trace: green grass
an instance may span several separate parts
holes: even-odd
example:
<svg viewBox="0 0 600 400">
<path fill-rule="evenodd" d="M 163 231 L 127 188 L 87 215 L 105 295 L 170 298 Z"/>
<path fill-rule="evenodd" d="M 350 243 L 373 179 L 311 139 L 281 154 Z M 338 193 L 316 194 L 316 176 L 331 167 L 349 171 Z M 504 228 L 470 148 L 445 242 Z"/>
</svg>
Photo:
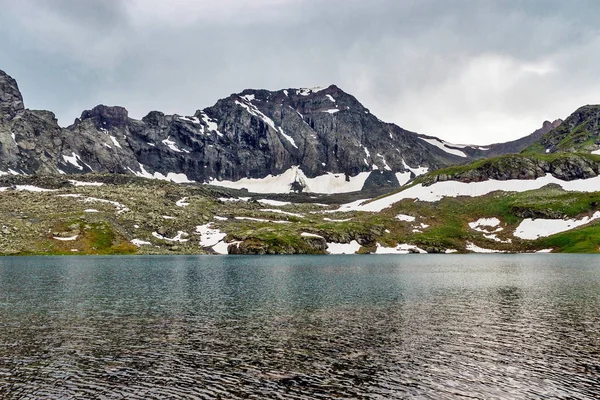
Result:
<svg viewBox="0 0 600 400">
<path fill-rule="evenodd" d="M 540 248 L 554 248 L 556 252 L 569 253 L 600 253 L 600 223 L 596 223 L 589 226 L 584 227 L 571 231 L 560 233 L 547 238 L 539 239 L 534 243 Z"/>
</svg>

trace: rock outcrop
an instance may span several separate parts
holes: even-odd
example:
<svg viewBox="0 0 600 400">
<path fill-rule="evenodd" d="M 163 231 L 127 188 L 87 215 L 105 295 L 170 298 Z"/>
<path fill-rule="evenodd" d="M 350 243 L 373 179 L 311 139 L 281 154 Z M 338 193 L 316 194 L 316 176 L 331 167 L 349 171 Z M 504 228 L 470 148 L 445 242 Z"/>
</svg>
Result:
<svg viewBox="0 0 600 400">
<path fill-rule="evenodd" d="M 514 179 L 535 179 L 550 174 L 557 178 L 567 181 L 578 179 L 586 179 L 598 176 L 600 172 L 600 164 L 590 156 L 583 154 L 569 154 L 565 153 L 550 159 L 541 158 L 533 155 L 528 156 L 520 155 L 508 155 L 476 163 L 457 171 L 448 171 L 442 170 L 423 179 L 426 184 L 451 180 L 463 182 L 479 182 L 492 179 L 502 181 Z"/>
</svg>

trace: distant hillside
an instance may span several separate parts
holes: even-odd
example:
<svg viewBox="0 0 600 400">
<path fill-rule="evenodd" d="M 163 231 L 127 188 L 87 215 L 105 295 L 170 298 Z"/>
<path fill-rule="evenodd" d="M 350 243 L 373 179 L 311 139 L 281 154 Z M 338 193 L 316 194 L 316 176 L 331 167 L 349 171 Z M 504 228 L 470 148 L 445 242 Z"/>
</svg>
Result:
<svg viewBox="0 0 600 400">
<path fill-rule="evenodd" d="M 589 153 L 600 154 L 600 105 L 587 105 L 578 109 L 565 120 L 561 125 L 542 136 L 538 141 L 524 150 L 524 153 L 546 153 L 569 152 L 585 152 Z"/>
</svg>

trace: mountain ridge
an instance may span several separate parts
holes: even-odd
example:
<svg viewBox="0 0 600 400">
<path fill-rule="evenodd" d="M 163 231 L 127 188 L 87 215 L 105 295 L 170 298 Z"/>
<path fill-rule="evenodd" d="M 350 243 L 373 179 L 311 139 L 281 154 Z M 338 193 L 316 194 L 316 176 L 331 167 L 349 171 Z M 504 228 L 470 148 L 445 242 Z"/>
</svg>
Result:
<svg viewBox="0 0 600 400">
<path fill-rule="evenodd" d="M 488 151 L 502 151 L 492 145 L 488 147 L 451 144 L 436 137 L 419 134 L 380 120 L 355 98 L 335 85 L 310 89 L 284 89 L 276 91 L 248 89 L 219 100 L 212 106 L 195 112 L 193 116 L 167 115 L 159 111 L 151 111 L 140 120 L 130 118 L 126 109 L 118 106 L 99 105 L 82 113 L 72 124 L 65 128 L 59 126 L 53 113 L 26 109 L 16 81 L 0 70 L 0 112 L 0 142 L 1 147 L 0 170 L 4 173 L 26 173 L 65 174 L 99 172 L 126 174 L 178 182 L 195 182 L 234 186 L 236 182 L 284 176 L 295 168 L 306 178 L 276 183 L 287 191 L 312 190 L 316 187 L 325 192 L 355 190 L 364 186 L 397 187 L 427 171 L 464 163 L 487 156 Z M 318 184 L 307 185 L 308 180 L 319 178 Z"/>
</svg>

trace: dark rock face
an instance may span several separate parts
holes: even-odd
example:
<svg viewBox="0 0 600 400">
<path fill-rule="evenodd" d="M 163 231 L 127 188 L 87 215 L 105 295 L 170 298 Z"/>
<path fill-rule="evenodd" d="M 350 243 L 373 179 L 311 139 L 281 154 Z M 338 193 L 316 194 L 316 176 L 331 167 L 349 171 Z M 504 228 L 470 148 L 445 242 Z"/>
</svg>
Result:
<svg viewBox="0 0 600 400">
<path fill-rule="evenodd" d="M 17 84 L 15 80 L 2 71 L 0 69 L 0 120 L 12 119 L 18 113 L 24 110 L 23 100 Z"/>
<path fill-rule="evenodd" d="M 89 119 L 93 121 L 97 129 L 109 129 L 117 127 L 125 127 L 128 123 L 128 112 L 125 108 L 116 106 L 112 107 L 103 105 L 99 105 L 91 110 L 87 110 L 82 113 L 81 120 L 85 120 Z"/>
<path fill-rule="evenodd" d="M 397 186 L 396 172 L 404 172 L 420 167 L 432 170 L 469 161 L 486 156 L 486 151 L 476 147 L 459 147 L 464 156 L 454 154 L 429 143 L 432 138 L 416 134 L 380 120 L 372 114 L 353 97 L 334 85 L 317 89 L 292 89 L 276 91 L 247 90 L 218 101 L 215 105 L 187 117 L 152 111 L 141 120 L 129 119 L 127 109 L 102 105 L 86 111 L 68 128 L 60 128 L 52 112 L 25 110 L 16 82 L 0 71 L 0 171 L 19 173 L 84 173 L 93 172 L 125 173 L 183 181 L 238 180 L 242 178 L 263 178 L 269 175 L 279 175 L 296 165 L 310 178 L 328 173 L 343 174 L 348 178 L 364 172 L 373 172 L 367 183 L 368 187 Z"/>
</svg>

